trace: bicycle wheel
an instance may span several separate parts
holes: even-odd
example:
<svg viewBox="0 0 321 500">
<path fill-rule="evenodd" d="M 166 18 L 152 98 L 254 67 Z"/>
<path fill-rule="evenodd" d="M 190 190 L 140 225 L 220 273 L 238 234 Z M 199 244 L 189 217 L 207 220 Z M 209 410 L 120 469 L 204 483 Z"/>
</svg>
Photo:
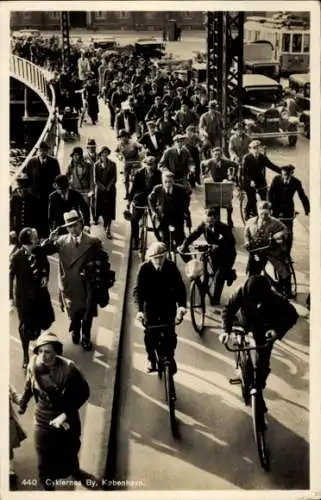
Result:
<svg viewBox="0 0 321 500">
<path fill-rule="evenodd" d="M 211 301 L 214 296 L 215 284 L 215 277 L 213 268 L 211 262 L 209 258 L 207 258 L 206 265 L 206 269 L 207 289 L 207 293 Z"/>
<path fill-rule="evenodd" d="M 246 217 L 245 208 L 247 204 L 247 196 L 245 191 L 241 190 L 240 189 L 239 195 L 240 209 L 240 213 L 243 224 L 245 225 L 246 221 Z"/>
<path fill-rule="evenodd" d="M 175 402 L 176 398 L 175 393 L 174 382 L 173 377 L 170 371 L 170 364 L 166 364 L 164 368 L 164 382 L 166 398 L 169 410 L 170 420 L 170 425 L 173 437 L 177 437 L 177 424 L 175 414 Z"/>
<path fill-rule="evenodd" d="M 236 369 L 239 369 L 239 375 L 241 387 L 242 397 L 245 405 L 249 406 L 249 380 L 250 372 L 249 374 L 250 367 L 248 358 L 245 352 L 235 352 Z"/>
<path fill-rule="evenodd" d="M 204 329 L 205 313 L 205 300 L 201 281 L 198 279 L 193 279 L 190 284 L 190 311 L 192 323 L 195 331 L 201 335 Z"/>
<path fill-rule="evenodd" d="M 295 270 L 293 264 L 291 260 L 289 263 L 289 266 L 291 274 L 291 297 L 294 298 L 297 296 L 297 283 Z"/>
<path fill-rule="evenodd" d="M 140 234 L 140 253 L 141 261 L 144 262 L 147 248 L 147 224 L 146 226 L 147 221 L 145 216 L 144 215 L 142 222 L 142 224 Z"/>
<path fill-rule="evenodd" d="M 265 433 L 266 433 L 266 428 L 264 418 L 263 403 L 258 392 L 254 392 L 256 393 L 251 395 L 251 402 L 252 416 L 254 435 L 255 440 L 259 457 L 260 463 L 262 467 L 265 471 L 269 471 L 270 466 L 268 450 L 267 449 Z"/>
</svg>

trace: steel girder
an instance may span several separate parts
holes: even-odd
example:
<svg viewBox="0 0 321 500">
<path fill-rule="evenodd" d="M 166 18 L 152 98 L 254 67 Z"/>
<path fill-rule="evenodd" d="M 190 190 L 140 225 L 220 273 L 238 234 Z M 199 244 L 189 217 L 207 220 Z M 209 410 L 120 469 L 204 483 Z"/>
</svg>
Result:
<svg viewBox="0 0 321 500">
<path fill-rule="evenodd" d="M 227 150 L 229 132 L 235 123 L 241 119 L 242 115 L 242 108 L 241 104 L 242 94 L 243 58 L 244 28 L 244 12 L 207 12 L 207 82 L 209 98 L 217 101 L 221 117 L 222 132 L 221 137 L 221 145 L 225 151 Z"/>
<path fill-rule="evenodd" d="M 68 67 L 69 67 L 70 61 L 70 49 L 69 28 L 69 12 L 67 11 L 62 11 L 60 14 L 61 33 L 62 37 L 62 58 L 63 66 Z"/>
</svg>

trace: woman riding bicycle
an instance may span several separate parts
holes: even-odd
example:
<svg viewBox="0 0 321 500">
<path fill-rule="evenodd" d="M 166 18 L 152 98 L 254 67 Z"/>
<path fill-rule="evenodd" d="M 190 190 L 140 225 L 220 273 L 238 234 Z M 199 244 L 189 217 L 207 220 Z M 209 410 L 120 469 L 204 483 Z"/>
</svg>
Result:
<svg viewBox="0 0 321 500">
<path fill-rule="evenodd" d="M 140 161 L 140 154 L 141 146 L 138 144 L 130 140 L 130 134 L 125 130 L 121 130 L 118 136 L 119 142 L 117 147 L 115 151 L 118 153 L 118 157 L 124 160 L 124 182 L 126 194 L 125 199 L 128 199 L 130 186 L 130 177 L 132 169 L 132 163 Z"/>
<path fill-rule="evenodd" d="M 268 261 L 272 264 L 280 279 L 280 287 L 283 287 L 286 294 L 290 296 L 291 286 L 291 274 L 286 247 L 286 242 L 288 235 L 287 227 L 279 220 L 270 215 L 271 209 L 270 203 L 266 201 L 261 201 L 258 205 L 258 216 L 252 218 L 247 221 L 244 235 L 245 241 L 244 246 L 249 251 L 249 255 L 247 267 L 247 273 L 250 275 L 260 274 L 264 269 Z"/>
</svg>

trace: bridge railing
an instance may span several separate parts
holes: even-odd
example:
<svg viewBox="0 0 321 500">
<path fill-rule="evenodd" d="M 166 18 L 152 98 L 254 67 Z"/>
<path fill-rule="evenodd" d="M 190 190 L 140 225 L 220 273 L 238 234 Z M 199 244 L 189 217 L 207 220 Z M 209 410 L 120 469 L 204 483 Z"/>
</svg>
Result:
<svg viewBox="0 0 321 500">
<path fill-rule="evenodd" d="M 10 54 L 10 75 L 24 84 L 38 94 L 45 104 L 48 110 L 48 118 L 44 128 L 38 140 L 23 162 L 18 168 L 10 169 L 10 182 L 11 186 L 15 184 L 16 179 L 19 174 L 24 171 L 26 165 L 30 158 L 37 153 L 40 144 L 43 140 L 48 144 L 51 153 L 56 157 L 59 146 L 59 126 L 56 108 L 56 98 L 54 88 L 48 81 L 48 77 L 43 69 L 29 61 L 13 54 Z"/>
</svg>

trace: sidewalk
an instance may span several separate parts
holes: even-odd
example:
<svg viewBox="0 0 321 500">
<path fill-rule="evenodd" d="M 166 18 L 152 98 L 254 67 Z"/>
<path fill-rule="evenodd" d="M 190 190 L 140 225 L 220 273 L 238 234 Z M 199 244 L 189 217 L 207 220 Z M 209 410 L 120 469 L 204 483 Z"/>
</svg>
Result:
<svg viewBox="0 0 321 500">
<path fill-rule="evenodd" d="M 122 176 L 118 175 L 116 219 L 112 225 L 113 240 L 107 240 L 102 225 L 91 227 L 91 234 L 99 237 L 109 255 L 112 269 L 116 271 L 116 282 L 110 293 L 110 302 L 108 306 L 99 310 L 99 315 L 94 321 L 92 336 L 93 344 L 93 352 L 85 353 L 80 346 L 73 346 L 68 329 L 69 324 L 65 315 L 60 310 L 58 300 L 57 273 L 57 257 L 51 257 L 51 272 L 49 286 L 55 309 L 56 320 L 51 329 L 64 342 L 64 356 L 75 361 L 88 380 L 91 390 L 90 399 L 81 411 L 82 431 L 82 444 L 80 454 L 80 467 L 98 478 L 104 477 L 108 448 L 115 384 L 123 310 L 126 289 L 128 265 L 130 250 L 130 225 L 122 216 L 125 206 Z M 66 171 L 72 149 L 76 146 L 86 147 L 88 138 L 95 138 L 98 152 L 103 145 L 108 145 L 111 150 L 115 150 L 116 140 L 114 133 L 110 130 L 108 112 L 105 106 L 100 102 L 99 124 L 95 125 L 85 124 L 80 130 L 81 137 L 79 141 L 68 143 L 62 142 L 58 157 L 62 172 Z M 19 479 L 34 478 L 31 484 L 21 484 L 19 488 L 26 490 L 37 490 L 36 456 L 32 436 L 33 403 L 31 403 L 25 415 L 21 417 L 21 422 L 29 437 L 15 453 L 16 468 Z M 17 331 L 18 322 L 15 310 L 10 317 L 11 357 L 11 380 L 19 392 L 23 389 L 23 376 L 20 360 L 20 344 Z"/>
</svg>

